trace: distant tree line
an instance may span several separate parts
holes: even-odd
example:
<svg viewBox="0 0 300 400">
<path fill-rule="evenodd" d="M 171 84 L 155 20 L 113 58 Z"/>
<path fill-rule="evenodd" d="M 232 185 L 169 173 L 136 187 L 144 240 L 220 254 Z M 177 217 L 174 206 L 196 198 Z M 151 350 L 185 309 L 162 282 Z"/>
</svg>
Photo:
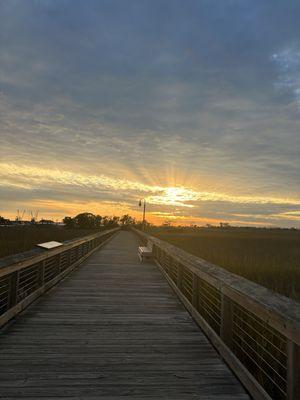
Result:
<svg viewBox="0 0 300 400">
<path fill-rule="evenodd" d="M 10 222 L 10 220 L 5 218 L 1 216 L 0 217 L 0 225 L 8 225 Z"/>
<path fill-rule="evenodd" d="M 142 227 L 142 223 L 136 220 L 128 214 L 126 214 L 120 217 L 114 216 L 107 216 L 95 215 L 89 212 L 85 212 L 79 214 L 74 217 L 66 216 L 63 218 L 63 222 L 66 228 L 94 229 L 103 229 L 109 228 L 108 229 L 120 226 L 122 227 L 133 226 L 140 228 Z M 55 225 L 54 221 L 45 219 L 42 219 L 39 221 L 34 220 L 28 221 L 17 220 L 13 221 L 7 219 L 0 215 L 0 226 L 9 225 L 43 225 Z M 145 220 L 145 226 L 150 226 L 150 224 Z"/>
<path fill-rule="evenodd" d="M 133 225 L 137 226 L 139 225 L 134 218 L 127 214 L 120 217 L 114 216 L 112 217 L 96 215 L 86 212 L 85 213 L 81 213 L 74 217 L 67 216 L 62 220 L 67 228 L 95 229 L 100 228 L 112 228 L 120 226 L 126 226 Z"/>
</svg>

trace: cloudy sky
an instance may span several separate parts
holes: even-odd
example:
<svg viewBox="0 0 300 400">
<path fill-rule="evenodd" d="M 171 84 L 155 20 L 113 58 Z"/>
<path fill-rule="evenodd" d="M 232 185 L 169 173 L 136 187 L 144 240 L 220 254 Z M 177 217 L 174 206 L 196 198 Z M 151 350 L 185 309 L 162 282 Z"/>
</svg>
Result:
<svg viewBox="0 0 300 400">
<path fill-rule="evenodd" d="M 201 224 L 225 221 L 241 225 L 300 226 L 300 163 L 300 0 L 20 0 L 0 0 L 0 215 L 14 217 L 17 210 L 39 210 L 41 217 L 59 218 L 85 211 L 106 215 L 130 213 L 139 217 L 138 199 L 146 197 L 148 204 L 148 219 L 155 222 L 194 223 Z"/>
</svg>

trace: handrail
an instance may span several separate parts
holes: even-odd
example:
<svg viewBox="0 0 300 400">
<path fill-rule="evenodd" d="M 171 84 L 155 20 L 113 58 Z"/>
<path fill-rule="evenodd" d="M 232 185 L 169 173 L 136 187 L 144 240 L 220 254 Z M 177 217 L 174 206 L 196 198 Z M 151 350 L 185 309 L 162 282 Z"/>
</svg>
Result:
<svg viewBox="0 0 300 400">
<path fill-rule="evenodd" d="M 300 304 L 246 279 L 225 270 L 172 245 L 137 229 L 133 229 L 143 242 L 152 243 L 154 259 L 165 276 L 186 307 L 207 335 L 217 349 L 238 376 L 255 399 L 300 399 Z"/>
<path fill-rule="evenodd" d="M 3 259 L 4 263 L 0 267 L 0 327 L 1 327 L 43 293 L 54 285 L 77 266 L 115 234 L 119 228 L 115 228 L 70 241 L 64 242 L 62 246 L 49 250 L 41 250 L 36 254 L 30 251 L 14 256 Z"/>
</svg>

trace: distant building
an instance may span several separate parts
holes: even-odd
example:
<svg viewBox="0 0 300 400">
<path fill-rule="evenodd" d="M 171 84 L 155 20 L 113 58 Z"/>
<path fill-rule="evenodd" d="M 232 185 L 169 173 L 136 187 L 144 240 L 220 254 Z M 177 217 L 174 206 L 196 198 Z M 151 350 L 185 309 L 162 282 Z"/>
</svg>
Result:
<svg viewBox="0 0 300 400">
<path fill-rule="evenodd" d="M 55 224 L 54 221 L 45 219 L 41 219 L 38 223 L 40 225 L 53 225 Z"/>
<path fill-rule="evenodd" d="M 4 226 L 11 225 L 12 223 L 10 220 L 2 217 L 0 217 L 0 226 Z"/>
</svg>

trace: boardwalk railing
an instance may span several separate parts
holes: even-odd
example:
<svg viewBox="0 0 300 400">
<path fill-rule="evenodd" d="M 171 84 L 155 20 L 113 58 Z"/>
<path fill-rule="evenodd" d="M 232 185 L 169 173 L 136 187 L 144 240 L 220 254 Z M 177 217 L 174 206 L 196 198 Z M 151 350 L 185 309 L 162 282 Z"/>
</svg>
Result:
<svg viewBox="0 0 300 400">
<path fill-rule="evenodd" d="M 37 254 L 26 257 L 21 261 L 9 263 L 7 265 L 0 267 L 0 328 L 15 315 L 22 311 L 25 307 L 60 280 L 77 266 L 86 258 L 96 250 L 119 229 L 112 229 L 67 242 L 63 246 L 50 250 L 46 250 Z"/>
<path fill-rule="evenodd" d="M 300 399 L 300 306 L 297 302 L 276 294 L 265 288 L 192 255 L 168 243 L 138 230 L 134 229 L 144 244 L 152 243 L 154 259 L 168 281 L 198 324 L 204 331 L 219 352 L 255 399 Z"/>
</svg>

